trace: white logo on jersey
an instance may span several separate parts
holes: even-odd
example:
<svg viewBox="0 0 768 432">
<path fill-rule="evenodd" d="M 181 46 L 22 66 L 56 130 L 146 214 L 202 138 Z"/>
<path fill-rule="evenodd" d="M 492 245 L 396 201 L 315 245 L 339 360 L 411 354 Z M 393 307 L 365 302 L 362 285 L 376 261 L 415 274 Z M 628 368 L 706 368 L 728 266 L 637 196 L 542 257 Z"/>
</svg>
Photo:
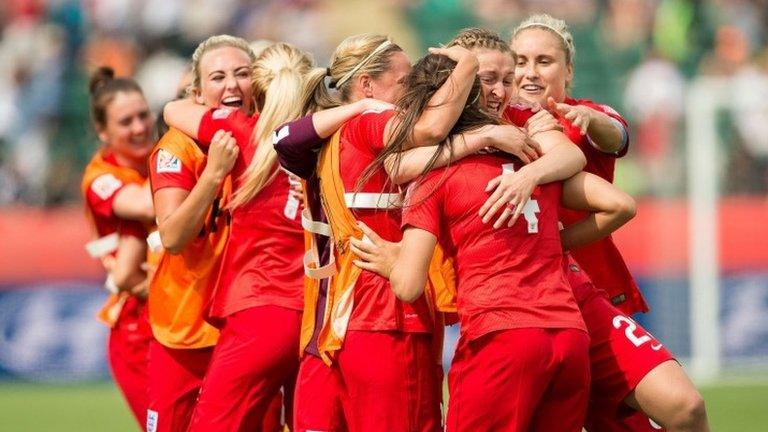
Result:
<svg viewBox="0 0 768 432">
<path fill-rule="evenodd" d="M 164 149 L 160 149 L 157 154 L 156 163 L 156 173 L 180 173 L 182 169 L 181 160 L 173 154 L 168 151 Z"/>
<path fill-rule="evenodd" d="M 540 212 L 540 208 L 536 199 L 530 199 L 524 204 L 523 213 L 524 217 L 528 224 L 527 229 L 528 233 L 538 233 L 538 218 L 536 214 Z M 515 173 L 514 164 L 510 163 L 501 165 L 503 174 Z"/>
<path fill-rule="evenodd" d="M 212 112 L 212 119 L 216 120 L 225 119 L 235 110 L 231 108 L 220 108 Z"/>
<path fill-rule="evenodd" d="M 286 125 L 278 130 L 278 131 L 273 132 L 273 144 L 278 144 L 279 142 L 290 134 L 289 127 L 290 126 Z"/>
<path fill-rule="evenodd" d="M 147 413 L 147 422 L 146 426 L 147 432 L 155 432 L 157 431 L 158 421 L 158 413 L 157 411 L 149 410 L 148 408 Z"/>
<path fill-rule="evenodd" d="M 108 173 L 109 174 L 104 174 L 96 178 L 91 185 L 91 189 L 97 196 L 103 200 L 107 200 L 119 189 L 123 186 L 123 183 L 112 174 Z"/>
</svg>

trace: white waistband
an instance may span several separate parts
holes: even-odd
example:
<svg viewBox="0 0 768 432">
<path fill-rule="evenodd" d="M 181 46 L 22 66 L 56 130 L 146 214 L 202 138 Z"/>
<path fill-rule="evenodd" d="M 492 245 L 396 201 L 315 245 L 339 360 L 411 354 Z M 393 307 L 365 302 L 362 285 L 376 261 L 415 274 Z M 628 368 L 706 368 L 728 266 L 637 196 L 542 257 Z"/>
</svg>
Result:
<svg viewBox="0 0 768 432">
<path fill-rule="evenodd" d="M 348 208 L 353 209 L 389 209 L 399 207 L 402 203 L 402 199 L 400 194 L 396 193 L 362 193 L 345 193 L 345 201 Z"/>
<path fill-rule="evenodd" d="M 119 234 L 116 232 L 86 243 L 85 248 L 90 257 L 95 258 L 102 258 L 117 250 L 119 246 Z"/>
</svg>

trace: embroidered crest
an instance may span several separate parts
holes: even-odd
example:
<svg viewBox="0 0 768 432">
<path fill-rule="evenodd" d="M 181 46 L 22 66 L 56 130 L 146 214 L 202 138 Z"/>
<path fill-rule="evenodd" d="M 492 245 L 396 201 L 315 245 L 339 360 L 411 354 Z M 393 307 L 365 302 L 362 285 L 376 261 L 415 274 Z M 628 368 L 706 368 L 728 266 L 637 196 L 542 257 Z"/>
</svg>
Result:
<svg viewBox="0 0 768 432">
<path fill-rule="evenodd" d="M 180 159 L 173 154 L 168 151 L 164 149 L 160 149 L 157 154 L 156 161 L 156 173 L 180 173 L 182 167 Z"/>
<path fill-rule="evenodd" d="M 91 185 L 91 189 L 97 196 L 103 200 L 107 200 L 119 189 L 123 186 L 123 183 L 112 174 L 108 173 L 95 178 Z"/>
</svg>

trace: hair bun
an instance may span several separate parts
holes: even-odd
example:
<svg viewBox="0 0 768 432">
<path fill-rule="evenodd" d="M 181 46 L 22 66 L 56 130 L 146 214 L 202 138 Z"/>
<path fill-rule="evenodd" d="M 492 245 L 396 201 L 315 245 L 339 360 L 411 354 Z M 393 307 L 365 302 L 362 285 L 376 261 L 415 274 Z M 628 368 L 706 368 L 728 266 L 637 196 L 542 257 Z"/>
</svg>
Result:
<svg viewBox="0 0 768 432">
<path fill-rule="evenodd" d="M 111 67 L 107 66 L 101 66 L 92 74 L 89 83 L 89 91 L 92 96 L 94 94 L 108 82 L 114 79 L 115 75 L 114 71 Z"/>
</svg>

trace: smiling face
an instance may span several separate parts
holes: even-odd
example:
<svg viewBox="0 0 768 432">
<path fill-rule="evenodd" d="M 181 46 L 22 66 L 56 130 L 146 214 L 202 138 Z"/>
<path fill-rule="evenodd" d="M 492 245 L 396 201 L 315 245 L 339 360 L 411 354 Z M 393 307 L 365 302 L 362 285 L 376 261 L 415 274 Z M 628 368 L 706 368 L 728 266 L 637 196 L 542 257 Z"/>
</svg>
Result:
<svg viewBox="0 0 768 432">
<path fill-rule="evenodd" d="M 514 88 L 514 65 L 511 53 L 492 49 L 480 48 L 476 48 L 471 51 L 477 56 L 479 64 L 478 76 L 482 87 L 484 101 L 486 109 L 497 116 L 501 116 L 504 110 L 512 96 Z"/>
<path fill-rule="evenodd" d="M 545 106 L 548 97 L 552 97 L 557 102 L 562 102 L 567 96 L 567 87 L 573 78 L 573 70 L 572 65 L 568 63 L 563 44 L 558 36 L 547 30 L 536 28 L 530 28 L 519 32 L 511 42 L 511 47 L 516 56 L 515 73 L 515 88 L 521 98 Z"/>
<path fill-rule="evenodd" d="M 200 88 L 195 90 L 195 102 L 214 108 L 223 105 L 236 108 L 249 115 L 253 112 L 253 93 L 251 77 L 251 63 L 248 54 L 239 48 L 228 46 L 223 46 L 206 51 L 200 60 Z"/>
<path fill-rule="evenodd" d="M 101 141 L 105 143 L 118 155 L 138 163 L 144 163 L 153 149 L 154 144 L 152 135 L 153 123 L 153 118 L 146 101 L 142 94 L 138 92 L 117 92 L 106 108 L 106 121 L 104 125 L 99 127 L 98 134 Z"/>
<path fill-rule="evenodd" d="M 411 70 L 412 66 L 409 58 L 401 51 L 396 51 L 390 54 L 389 61 L 389 68 L 374 78 L 370 79 L 366 85 L 365 91 L 365 96 L 381 100 L 385 102 L 394 103 L 402 96 L 405 91 L 405 80 Z"/>
</svg>

